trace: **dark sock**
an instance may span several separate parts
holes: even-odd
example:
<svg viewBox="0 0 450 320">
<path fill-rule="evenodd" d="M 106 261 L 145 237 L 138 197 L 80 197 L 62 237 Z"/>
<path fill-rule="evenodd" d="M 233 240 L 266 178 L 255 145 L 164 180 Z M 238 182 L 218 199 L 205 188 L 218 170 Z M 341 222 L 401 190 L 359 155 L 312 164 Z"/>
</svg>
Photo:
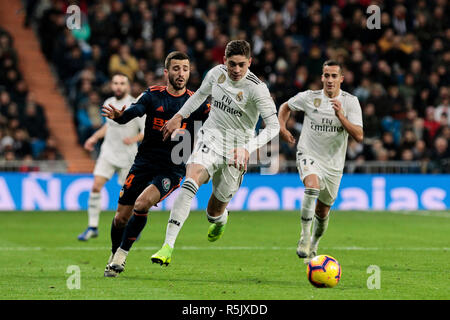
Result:
<svg viewBox="0 0 450 320">
<path fill-rule="evenodd" d="M 147 222 L 147 218 L 148 212 L 146 211 L 138 211 L 134 209 L 134 213 L 130 219 L 124 231 L 122 241 L 120 245 L 121 249 L 126 250 L 124 251 L 129 251 L 131 247 L 138 237 L 141 232 L 144 228 Z"/>
<path fill-rule="evenodd" d="M 111 234 L 112 252 L 114 255 L 116 251 L 119 247 L 121 243 L 125 228 L 126 227 L 116 227 L 114 221 L 115 221 L 113 217 L 113 219 L 111 227 Z"/>
</svg>

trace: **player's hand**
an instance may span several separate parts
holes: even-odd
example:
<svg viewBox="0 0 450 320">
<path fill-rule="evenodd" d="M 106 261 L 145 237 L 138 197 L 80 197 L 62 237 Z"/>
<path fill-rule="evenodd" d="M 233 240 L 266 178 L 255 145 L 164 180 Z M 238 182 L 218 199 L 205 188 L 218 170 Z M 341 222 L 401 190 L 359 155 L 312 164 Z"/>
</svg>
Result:
<svg viewBox="0 0 450 320">
<path fill-rule="evenodd" d="M 176 134 L 175 130 L 179 129 L 181 127 L 182 117 L 181 115 L 177 114 L 175 114 L 170 120 L 166 122 L 160 130 L 163 134 L 163 141 L 165 141 L 170 137 L 172 137 L 172 134 Z"/>
<path fill-rule="evenodd" d="M 281 138 L 282 139 L 287 142 L 293 144 L 295 144 L 295 139 L 293 135 L 292 135 L 290 131 L 285 128 L 280 128 L 280 130 L 279 134 Z"/>
<path fill-rule="evenodd" d="M 127 145 L 130 145 L 134 143 L 134 139 L 131 137 L 126 137 L 123 139 L 123 143 Z"/>
<path fill-rule="evenodd" d="M 335 114 L 339 119 L 342 116 L 344 116 L 344 114 L 341 103 L 338 99 L 334 98 L 332 99 L 330 99 L 330 101 L 335 112 Z"/>
<path fill-rule="evenodd" d="M 86 140 L 84 146 L 84 148 L 88 151 L 93 151 L 96 144 L 98 140 L 94 137 L 92 136 Z"/>
<path fill-rule="evenodd" d="M 247 149 L 243 148 L 236 148 L 232 150 L 233 155 L 233 159 L 231 164 L 229 165 L 233 165 L 233 166 L 241 171 L 247 171 L 247 165 L 249 158 L 249 153 Z"/>
<path fill-rule="evenodd" d="M 124 105 L 120 110 L 115 108 L 115 107 L 110 104 L 108 105 L 110 106 L 103 106 L 101 115 L 108 118 L 113 120 L 120 117 L 123 113 L 125 110 L 126 106 Z"/>
</svg>

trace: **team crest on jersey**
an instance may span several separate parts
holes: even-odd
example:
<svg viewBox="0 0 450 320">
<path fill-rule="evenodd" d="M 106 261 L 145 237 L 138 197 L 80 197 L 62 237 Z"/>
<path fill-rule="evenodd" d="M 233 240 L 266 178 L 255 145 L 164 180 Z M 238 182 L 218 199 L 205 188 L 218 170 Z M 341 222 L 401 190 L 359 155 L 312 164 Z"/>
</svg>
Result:
<svg viewBox="0 0 450 320">
<path fill-rule="evenodd" d="M 167 191 L 170 189 L 170 185 L 171 185 L 170 179 L 166 178 L 165 177 L 162 181 L 162 185 L 164 190 Z"/>
<path fill-rule="evenodd" d="M 120 191 L 119 196 L 119 198 L 123 198 L 122 197 L 124 193 L 124 189 L 123 187 Z"/>
<path fill-rule="evenodd" d="M 236 96 L 236 98 L 239 102 L 242 101 L 243 97 L 243 93 L 241 90 Z"/>
<path fill-rule="evenodd" d="M 317 98 L 316 97 L 313 101 L 314 106 L 317 108 L 319 107 L 321 103 L 321 99 Z"/>
<path fill-rule="evenodd" d="M 225 73 L 224 75 L 223 73 L 219 76 L 218 81 L 219 84 L 223 83 L 226 79 Z"/>
</svg>

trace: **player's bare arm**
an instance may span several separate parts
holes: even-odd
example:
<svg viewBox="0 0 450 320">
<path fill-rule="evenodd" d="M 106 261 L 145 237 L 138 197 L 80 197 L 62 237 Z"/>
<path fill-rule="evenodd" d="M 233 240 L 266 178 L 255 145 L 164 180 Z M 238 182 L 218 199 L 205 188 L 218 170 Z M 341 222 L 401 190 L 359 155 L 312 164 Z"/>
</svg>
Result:
<svg viewBox="0 0 450 320">
<path fill-rule="evenodd" d="M 126 137 L 123 139 L 123 143 L 127 145 L 130 145 L 134 143 L 141 142 L 143 140 L 144 136 L 144 134 L 140 133 L 135 136 L 130 137 Z"/>
<path fill-rule="evenodd" d="M 344 128 L 349 134 L 353 138 L 359 143 L 361 143 L 362 142 L 364 137 L 363 133 L 363 129 L 361 126 L 351 123 L 345 116 L 343 112 L 341 103 L 339 100 L 335 99 L 330 99 L 330 101 L 334 110 L 336 115 Z"/>
<path fill-rule="evenodd" d="M 278 115 L 278 119 L 280 126 L 280 132 L 279 134 L 281 138 L 282 139 L 290 143 L 295 143 L 295 139 L 289 130 L 287 130 L 286 125 L 287 121 L 290 117 L 291 111 L 287 103 L 288 102 L 284 102 L 280 107 Z"/>
<path fill-rule="evenodd" d="M 104 138 L 106 134 L 107 128 L 106 124 L 104 124 L 101 128 L 94 132 L 94 134 L 85 141 L 84 148 L 88 151 L 93 151 L 96 144 L 100 139 Z"/>
<path fill-rule="evenodd" d="M 109 104 L 108 106 L 103 106 L 101 115 L 110 119 L 113 120 L 118 118 L 121 117 L 126 108 L 126 106 L 123 106 L 120 110 L 115 108 L 113 105 Z"/>
</svg>

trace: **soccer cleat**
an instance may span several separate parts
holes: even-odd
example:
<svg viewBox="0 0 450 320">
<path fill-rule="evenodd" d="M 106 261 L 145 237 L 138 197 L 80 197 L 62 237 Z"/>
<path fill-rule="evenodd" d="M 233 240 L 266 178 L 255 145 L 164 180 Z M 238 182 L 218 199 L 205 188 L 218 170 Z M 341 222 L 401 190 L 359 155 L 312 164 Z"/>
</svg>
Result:
<svg viewBox="0 0 450 320">
<path fill-rule="evenodd" d="M 124 271 L 128 252 L 120 248 L 118 248 L 109 266 L 110 269 L 117 273 L 116 277 L 119 273 L 120 273 Z"/>
<path fill-rule="evenodd" d="M 104 277 L 116 277 L 118 276 L 118 272 L 114 271 L 116 270 L 111 269 L 110 264 L 112 261 L 114 256 L 115 255 L 111 253 L 104 271 Z"/>
<path fill-rule="evenodd" d="M 160 250 L 151 256 L 151 261 L 154 263 L 159 263 L 161 266 L 164 265 L 168 266 L 169 265 L 171 261 L 171 257 L 173 249 L 172 247 L 171 247 L 167 244 L 165 244 Z"/>
<path fill-rule="evenodd" d="M 310 238 L 308 237 L 304 237 L 302 236 L 299 241 L 298 244 L 297 251 L 296 251 L 299 258 L 306 258 L 309 256 L 310 250 Z"/>
<path fill-rule="evenodd" d="M 98 229 L 93 227 L 88 227 L 84 232 L 77 236 L 78 240 L 82 241 L 86 241 L 90 239 L 91 238 L 96 238 L 98 235 Z"/>
<path fill-rule="evenodd" d="M 208 237 L 207 235 L 208 241 L 213 242 L 219 239 L 220 239 L 223 234 L 224 233 L 226 224 L 222 225 L 212 224 L 211 225 L 208 230 Z"/>
<path fill-rule="evenodd" d="M 315 257 L 317 256 L 318 247 L 318 243 L 315 244 L 311 242 L 311 244 L 308 257 L 304 258 L 304 263 L 307 264 Z"/>
</svg>

